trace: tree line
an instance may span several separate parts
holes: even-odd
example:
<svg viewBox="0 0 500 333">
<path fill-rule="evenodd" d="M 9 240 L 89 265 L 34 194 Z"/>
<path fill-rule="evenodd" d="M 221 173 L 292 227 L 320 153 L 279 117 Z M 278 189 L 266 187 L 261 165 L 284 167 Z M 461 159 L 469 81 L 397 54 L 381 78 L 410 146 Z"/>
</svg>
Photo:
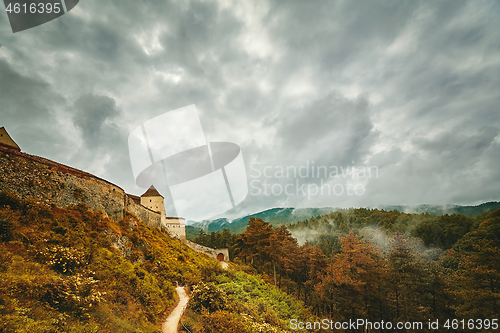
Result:
<svg viewBox="0 0 500 333">
<path fill-rule="evenodd" d="M 374 321 L 409 321 L 456 318 L 463 319 L 498 318 L 500 305 L 500 209 L 480 216 L 474 219 L 463 215 L 430 216 L 375 210 L 360 209 L 333 213 L 303 221 L 289 227 L 281 226 L 276 228 L 259 218 L 251 218 L 244 233 L 235 236 L 227 230 L 207 234 L 202 231 L 194 241 L 203 245 L 213 247 L 229 247 L 234 261 L 249 265 L 271 283 L 302 300 L 319 316 L 328 316 L 337 320 L 364 318 Z M 293 235 L 297 233 L 316 235 L 301 245 Z M 322 229 L 320 235 L 313 232 Z"/>
</svg>

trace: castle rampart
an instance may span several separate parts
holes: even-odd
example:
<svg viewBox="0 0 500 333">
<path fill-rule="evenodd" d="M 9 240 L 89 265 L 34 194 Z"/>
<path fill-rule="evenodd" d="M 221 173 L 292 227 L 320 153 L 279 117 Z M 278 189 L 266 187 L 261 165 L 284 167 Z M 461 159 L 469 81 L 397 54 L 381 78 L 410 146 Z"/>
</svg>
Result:
<svg viewBox="0 0 500 333">
<path fill-rule="evenodd" d="M 0 190 L 7 190 L 13 192 L 21 198 L 33 198 L 39 202 L 47 204 L 53 204 L 60 207 L 68 207 L 84 202 L 92 211 L 101 211 L 114 220 L 118 221 L 124 217 L 124 211 L 126 210 L 132 213 L 152 227 L 159 227 L 161 223 L 161 215 L 137 203 L 118 186 L 86 172 L 57 163 L 44 158 L 23 153 L 0 144 Z"/>
<path fill-rule="evenodd" d="M 185 227 L 185 222 L 183 218 L 167 217 L 159 212 L 150 209 L 141 204 L 141 198 L 133 195 L 126 194 L 122 188 L 105 180 L 86 172 L 40 157 L 21 152 L 17 146 L 11 146 L 0 143 L 0 191 L 9 191 L 14 193 L 22 199 L 31 198 L 48 205 L 53 204 L 63 208 L 85 203 L 92 211 L 101 211 L 107 216 L 116 221 L 122 220 L 126 211 L 133 214 L 150 226 L 165 229 L 173 236 L 180 238 L 190 247 L 197 252 L 204 253 L 220 261 L 229 261 L 228 249 L 211 249 L 186 240 Z"/>
<path fill-rule="evenodd" d="M 148 226 L 154 227 L 161 228 L 161 214 L 146 207 L 136 202 L 131 195 L 125 194 L 125 204 L 126 210 L 135 215 L 140 219 L 144 221 Z"/>
<path fill-rule="evenodd" d="M 196 251 L 200 253 L 204 253 L 211 257 L 220 261 L 228 261 L 230 260 L 229 255 L 229 251 L 227 248 L 221 249 L 215 249 L 203 246 L 186 240 L 186 244 L 191 248 Z"/>
<path fill-rule="evenodd" d="M 170 234 L 174 235 L 178 238 L 184 241 L 186 240 L 185 225 L 185 220 L 184 218 L 176 217 L 165 217 L 165 219 L 163 222 L 164 227 L 166 227 Z"/>
<path fill-rule="evenodd" d="M 112 219 L 119 220 L 124 217 L 124 191 L 120 187 L 85 172 L 39 157 L 20 152 L 0 146 L 0 190 L 7 190 L 15 193 L 21 198 L 32 198 L 42 203 L 56 205 L 62 207 L 67 207 L 82 203 L 86 203 L 93 211 L 102 211 Z"/>
</svg>

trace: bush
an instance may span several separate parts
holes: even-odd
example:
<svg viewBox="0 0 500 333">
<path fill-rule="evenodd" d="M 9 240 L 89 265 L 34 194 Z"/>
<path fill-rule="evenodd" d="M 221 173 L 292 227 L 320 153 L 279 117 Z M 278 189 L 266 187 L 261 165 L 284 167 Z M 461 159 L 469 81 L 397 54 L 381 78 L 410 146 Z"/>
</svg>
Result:
<svg viewBox="0 0 500 333">
<path fill-rule="evenodd" d="M 13 233 L 12 235 L 13 228 L 13 223 L 8 221 L 2 220 L 0 220 L 0 240 L 3 241 L 7 242 L 11 240 L 12 240 Z"/>
<path fill-rule="evenodd" d="M 21 202 L 17 197 L 16 195 L 10 192 L 0 192 L 0 208 L 6 207 L 10 207 L 11 209 L 16 210 L 20 208 L 21 206 Z"/>
<path fill-rule="evenodd" d="M 91 308 L 104 301 L 104 294 L 96 290 L 96 285 L 98 282 L 91 277 L 87 277 L 77 274 L 77 275 L 66 277 L 61 277 L 55 280 L 50 284 L 46 286 L 47 292 L 44 298 L 49 304 L 63 312 L 69 312 L 79 316 L 88 314 Z"/>
<path fill-rule="evenodd" d="M 205 284 L 203 282 L 193 287 L 192 291 L 191 296 L 192 307 L 194 311 L 202 312 L 206 310 L 210 312 L 214 312 L 225 308 L 227 303 L 227 296 L 225 292 L 212 283 Z"/>
<path fill-rule="evenodd" d="M 216 312 L 208 314 L 203 315 L 201 322 L 202 328 L 198 331 L 201 333 L 250 333 L 255 332 L 247 324 L 242 316 L 226 311 L 216 311 Z"/>
<path fill-rule="evenodd" d="M 55 246 L 47 247 L 41 251 L 37 253 L 39 257 L 41 257 L 44 262 L 54 270 L 61 273 L 65 274 L 69 274 L 73 272 L 78 268 L 86 266 L 88 264 L 85 253 L 81 250 L 57 245 Z"/>
</svg>

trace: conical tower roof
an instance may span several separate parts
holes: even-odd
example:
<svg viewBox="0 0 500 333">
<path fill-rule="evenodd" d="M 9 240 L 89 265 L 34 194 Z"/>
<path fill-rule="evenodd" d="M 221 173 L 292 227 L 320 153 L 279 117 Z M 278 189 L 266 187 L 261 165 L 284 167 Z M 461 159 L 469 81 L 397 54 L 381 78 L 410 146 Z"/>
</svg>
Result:
<svg viewBox="0 0 500 333">
<path fill-rule="evenodd" d="M 0 130 L 0 144 L 10 147 L 16 150 L 21 151 L 21 149 L 20 148 L 10 136 L 7 132 L 4 127 L 1 127 Z"/>
<path fill-rule="evenodd" d="M 155 197 L 159 196 L 163 198 L 163 197 L 156 189 L 152 184 L 151 186 L 145 193 L 140 196 L 143 197 Z"/>
</svg>

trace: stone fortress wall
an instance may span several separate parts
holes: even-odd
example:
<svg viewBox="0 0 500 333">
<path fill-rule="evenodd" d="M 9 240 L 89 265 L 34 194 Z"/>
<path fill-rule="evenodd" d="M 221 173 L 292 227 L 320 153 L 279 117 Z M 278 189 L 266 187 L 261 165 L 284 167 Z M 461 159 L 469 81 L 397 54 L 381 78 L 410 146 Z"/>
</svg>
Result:
<svg viewBox="0 0 500 333">
<path fill-rule="evenodd" d="M 165 216 L 166 214 L 164 206 L 163 197 L 160 196 L 156 197 L 142 197 L 141 195 L 140 200 L 140 204 L 145 207 L 153 211 L 157 212 L 159 211 L 162 216 Z"/>
<path fill-rule="evenodd" d="M 123 218 L 125 208 L 125 193 L 123 189 L 107 181 L 85 172 L 36 156 L 31 155 L 14 150 L 4 145 L 0 145 L 0 190 L 7 190 L 13 192 L 23 199 L 32 198 L 41 203 L 48 204 L 53 204 L 60 207 L 68 207 L 81 203 L 85 203 L 94 211 L 103 211 L 105 215 L 117 221 Z"/>
<path fill-rule="evenodd" d="M 102 211 L 105 215 L 116 221 L 121 220 L 124 216 L 124 212 L 128 211 L 135 215 L 151 227 L 162 227 L 160 213 L 151 210 L 134 201 L 133 196 L 125 193 L 123 189 L 105 180 L 88 173 L 36 156 L 31 155 L 14 150 L 4 145 L 0 145 L 0 190 L 7 190 L 13 192 L 21 198 L 33 198 L 39 202 L 48 205 L 52 204 L 64 208 L 83 203 L 87 205 L 92 211 Z"/>
<path fill-rule="evenodd" d="M 164 227 L 162 223 L 161 214 L 146 207 L 137 202 L 133 195 L 125 194 L 125 204 L 126 210 L 137 216 L 137 217 L 145 222 L 148 226 L 160 228 Z"/>
<path fill-rule="evenodd" d="M 104 215 L 116 221 L 121 220 L 124 216 L 125 210 L 133 214 L 150 226 L 165 229 L 171 234 L 185 240 L 185 222 L 183 218 L 162 218 L 161 213 L 152 210 L 142 205 L 139 197 L 128 194 L 120 187 L 96 176 L 86 172 L 40 157 L 23 153 L 19 149 L 0 142 L 0 191 L 11 191 L 23 199 L 32 198 L 39 202 L 49 205 L 53 204 L 63 208 L 85 203 L 92 211 L 102 211 Z M 228 249 L 215 250 L 187 241 L 186 244 L 196 251 L 206 254 L 216 259 L 219 253 L 223 253 L 225 261 L 229 261 Z"/>
<path fill-rule="evenodd" d="M 172 234 L 185 241 L 186 240 L 185 225 L 185 220 L 184 218 L 174 217 L 165 217 L 165 219 L 163 222 L 170 234 Z"/>
<path fill-rule="evenodd" d="M 229 261 L 229 251 L 227 248 L 221 249 L 215 249 L 203 246 L 186 240 L 186 243 L 189 247 L 198 252 L 207 254 L 209 256 L 220 261 Z"/>
</svg>

